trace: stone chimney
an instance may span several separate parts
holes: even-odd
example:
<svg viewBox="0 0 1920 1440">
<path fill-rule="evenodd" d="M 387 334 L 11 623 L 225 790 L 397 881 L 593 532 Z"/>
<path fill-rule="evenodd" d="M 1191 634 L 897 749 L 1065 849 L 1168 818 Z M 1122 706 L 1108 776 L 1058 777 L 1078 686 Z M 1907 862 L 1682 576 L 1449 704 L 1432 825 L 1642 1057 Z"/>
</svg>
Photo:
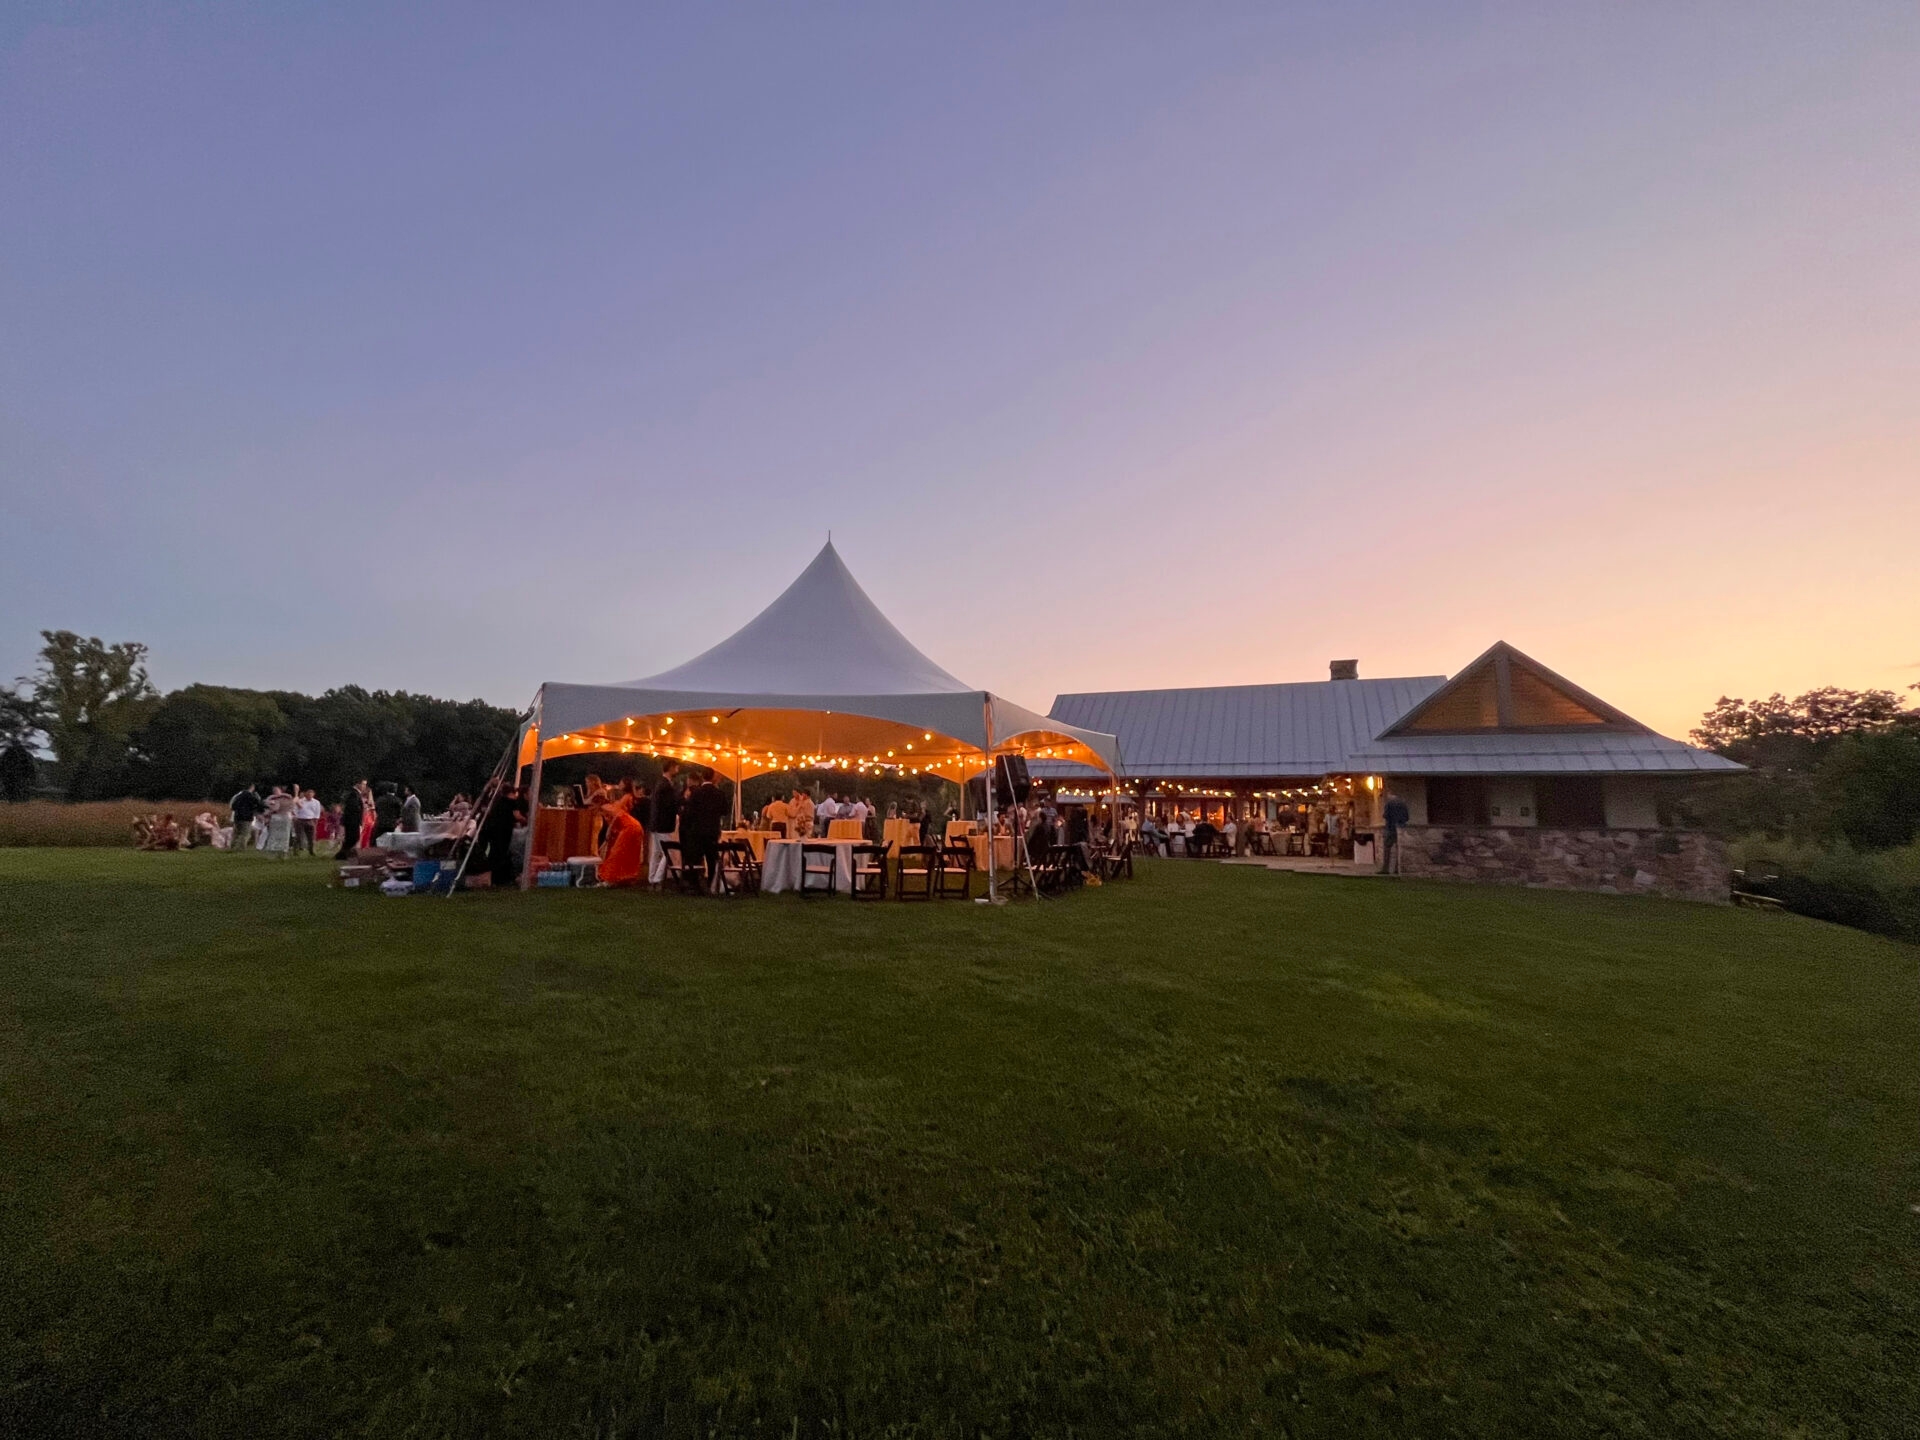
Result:
<svg viewBox="0 0 1920 1440">
<path fill-rule="evenodd" d="M 1330 662 L 1330 680 L 1352 680 L 1358 678 L 1358 659 L 1337 659 Z"/>
</svg>

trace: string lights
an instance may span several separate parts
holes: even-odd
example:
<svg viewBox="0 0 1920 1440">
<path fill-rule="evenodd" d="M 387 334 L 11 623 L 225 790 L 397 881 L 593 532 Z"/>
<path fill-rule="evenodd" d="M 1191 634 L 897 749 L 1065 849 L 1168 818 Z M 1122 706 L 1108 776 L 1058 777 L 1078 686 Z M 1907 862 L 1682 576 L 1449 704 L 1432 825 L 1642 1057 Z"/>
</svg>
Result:
<svg viewBox="0 0 1920 1440">
<path fill-rule="evenodd" d="M 900 748 L 857 754 L 787 752 L 783 761 L 780 752 L 722 738 L 703 737 L 686 721 L 684 738 L 674 739 L 675 717 L 655 717 L 628 717 L 587 733 L 561 733 L 543 743 L 550 755 L 557 746 L 569 752 L 604 751 L 712 763 L 733 767 L 743 776 L 792 770 L 855 771 L 860 774 L 931 775 L 955 783 L 988 767 L 985 753 L 944 757 L 919 754 L 915 742 L 902 742 Z M 1078 747 L 1014 744 L 996 747 L 994 753 L 1052 758 L 1076 756 Z M 922 732 L 922 743 L 934 741 L 934 732 Z M 643 739 L 635 744 L 636 724 Z M 720 716 L 710 716 L 710 723 L 720 724 Z"/>
</svg>

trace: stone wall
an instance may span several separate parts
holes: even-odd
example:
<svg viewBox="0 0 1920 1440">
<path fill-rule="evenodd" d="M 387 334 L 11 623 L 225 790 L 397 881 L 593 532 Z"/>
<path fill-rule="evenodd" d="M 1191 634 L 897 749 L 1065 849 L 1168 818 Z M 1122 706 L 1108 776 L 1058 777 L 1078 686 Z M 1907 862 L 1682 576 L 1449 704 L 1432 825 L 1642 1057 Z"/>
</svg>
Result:
<svg viewBox="0 0 1920 1440">
<path fill-rule="evenodd" d="M 1730 899 L 1730 877 L 1725 846 L 1715 838 L 1693 831 L 1413 826 L 1401 830 L 1401 873 L 1411 876 L 1643 894 L 1725 903 Z"/>
</svg>

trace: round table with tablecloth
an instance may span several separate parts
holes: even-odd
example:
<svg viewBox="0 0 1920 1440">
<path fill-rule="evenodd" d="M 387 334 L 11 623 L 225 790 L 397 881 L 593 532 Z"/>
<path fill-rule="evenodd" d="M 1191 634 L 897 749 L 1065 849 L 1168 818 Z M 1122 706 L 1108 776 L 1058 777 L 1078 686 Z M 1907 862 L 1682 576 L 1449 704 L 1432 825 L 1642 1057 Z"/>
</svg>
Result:
<svg viewBox="0 0 1920 1440">
<path fill-rule="evenodd" d="M 1003 834 L 993 838 L 993 867 L 1000 872 L 1014 870 L 1016 857 L 1014 836 Z M 976 868 L 984 872 L 988 867 L 988 836 L 982 832 L 965 837 L 974 852 Z"/>
<path fill-rule="evenodd" d="M 852 886 L 852 849 L 864 841 L 856 838 L 804 841 L 772 839 L 766 845 L 762 863 L 762 891 L 768 894 L 800 889 L 802 845 L 831 846 L 835 852 L 833 881 L 835 891 L 850 893 Z"/>
</svg>

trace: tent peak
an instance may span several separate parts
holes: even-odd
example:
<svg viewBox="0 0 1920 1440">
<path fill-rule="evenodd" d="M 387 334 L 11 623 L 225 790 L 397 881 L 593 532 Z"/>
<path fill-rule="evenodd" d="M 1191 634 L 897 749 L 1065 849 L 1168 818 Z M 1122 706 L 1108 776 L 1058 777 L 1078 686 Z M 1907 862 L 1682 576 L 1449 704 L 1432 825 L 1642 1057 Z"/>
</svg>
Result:
<svg viewBox="0 0 1920 1440">
<path fill-rule="evenodd" d="M 851 574 L 830 539 L 794 581 L 758 615 L 731 636 L 681 666 L 628 684 L 647 688 L 746 695 L 888 695 L 974 691 L 919 651 L 881 612 Z"/>
</svg>

